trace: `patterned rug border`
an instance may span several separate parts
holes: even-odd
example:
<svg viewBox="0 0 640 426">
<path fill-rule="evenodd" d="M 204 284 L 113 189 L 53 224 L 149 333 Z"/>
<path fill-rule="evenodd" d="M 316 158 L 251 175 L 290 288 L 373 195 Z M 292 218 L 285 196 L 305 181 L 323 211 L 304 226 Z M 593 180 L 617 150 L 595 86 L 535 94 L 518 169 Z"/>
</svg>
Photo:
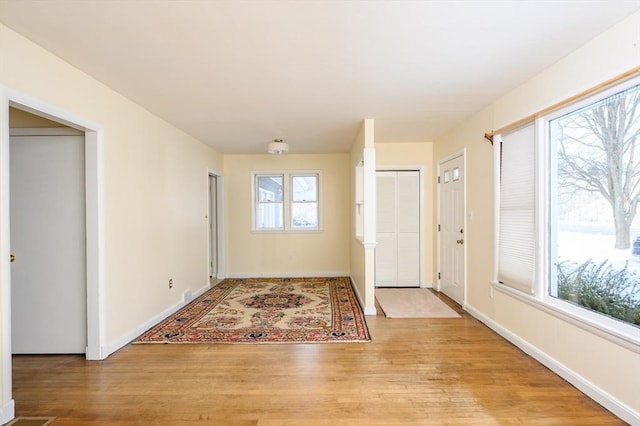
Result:
<svg viewBox="0 0 640 426">
<path fill-rule="evenodd" d="M 225 279 L 145 332 L 132 342 L 135 344 L 270 344 L 304 344 L 327 343 L 366 343 L 372 341 L 361 305 L 349 277 L 312 278 L 306 277 L 288 277 L 284 278 L 270 277 L 261 278 Z M 181 334 L 175 334 L 167 339 L 167 330 L 179 328 L 185 330 L 202 319 L 208 313 L 223 302 L 235 289 L 243 283 L 281 283 L 291 282 L 322 283 L 329 285 L 329 296 L 331 300 L 331 332 L 329 337 L 326 332 L 323 337 L 310 333 L 299 339 L 262 340 L 246 335 L 239 340 L 232 340 L 221 338 L 224 332 L 219 332 L 216 338 L 204 338 L 200 340 L 191 340 Z M 345 332 L 340 326 L 353 321 L 352 328 L 354 332 L 350 334 Z M 269 329 L 255 328 L 255 332 L 266 331 Z M 176 321 L 181 325 L 176 327 Z"/>
<path fill-rule="evenodd" d="M 54 417 L 30 416 L 18 416 L 4 426 L 19 426 L 23 425 L 36 426 L 47 426 L 51 424 L 57 418 Z"/>
</svg>

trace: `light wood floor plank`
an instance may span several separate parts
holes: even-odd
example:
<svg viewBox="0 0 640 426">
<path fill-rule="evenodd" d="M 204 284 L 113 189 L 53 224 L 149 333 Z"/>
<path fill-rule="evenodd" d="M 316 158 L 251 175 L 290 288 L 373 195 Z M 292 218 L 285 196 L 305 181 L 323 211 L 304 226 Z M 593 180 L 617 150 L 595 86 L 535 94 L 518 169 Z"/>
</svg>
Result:
<svg viewBox="0 0 640 426">
<path fill-rule="evenodd" d="M 17 416 L 57 416 L 53 425 L 301 425 L 610 425 L 625 424 L 547 369 L 455 306 L 462 319 L 388 319 L 382 316 L 366 317 L 374 341 L 368 343 L 280 345 L 129 345 L 103 361 L 86 361 L 80 356 L 14 356 L 13 375 Z"/>
</svg>

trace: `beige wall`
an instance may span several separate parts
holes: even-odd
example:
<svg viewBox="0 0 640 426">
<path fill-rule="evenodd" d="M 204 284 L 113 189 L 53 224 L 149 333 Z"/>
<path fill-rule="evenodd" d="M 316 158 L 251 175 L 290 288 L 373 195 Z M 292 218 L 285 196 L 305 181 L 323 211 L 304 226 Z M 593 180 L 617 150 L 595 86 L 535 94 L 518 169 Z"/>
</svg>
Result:
<svg viewBox="0 0 640 426">
<path fill-rule="evenodd" d="M 207 197 L 207 169 L 222 170 L 222 157 L 212 149 L 172 126 L 9 29 L 0 25 L 0 84 L 48 105 L 101 125 L 104 129 L 104 231 L 106 242 L 105 268 L 106 284 L 104 299 L 106 315 L 106 346 L 113 348 L 134 337 L 137 327 L 156 317 L 166 309 L 180 303 L 185 290 L 197 290 L 208 284 Z M 173 289 L 168 288 L 168 279 L 173 278 Z"/>
<path fill-rule="evenodd" d="M 15 108 L 9 108 L 9 122 L 10 128 L 42 128 L 65 127 L 63 124 L 43 118 Z"/>
<path fill-rule="evenodd" d="M 366 269 L 365 248 L 361 239 L 356 236 L 356 203 L 356 168 L 363 160 L 363 150 L 365 146 L 364 122 L 353 142 L 349 160 L 350 174 L 350 231 L 349 235 L 350 247 L 350 274 L 356 290 L 363 303 L 365 295 L 365 275 Z M 358 208 L 363 209 L 362 205 Z"/>
<path fill-rule="evenodd" d="M 436 176 L 436 170 L 433 166 L 433 144 L 429 142 L 422 143 L 375 143 L 377 167 L 392 166 L 416 166 L 423 167 L 423 173 L 421 187 L 423 206 L 421 219 L 424 227 L 421 231 L 421 245 L 424 249 L 422 260 L 424 266 L 420 278 L 421 286 L 432 287 L 436 284 L 434 265 L 434 247 L 433 242 L 436 236 L 434 232 L 435 217 L 433 208 L 434 200 L 434 180 Z"/>
<path fill-rule="evenodd" d="M 574 382 L 586 389 L 596 389 L 592 396 L 609 394 L 622 410 L 635 416 L 636 422 L 640 417 L 640 354 L 620 346 L 511 296 L 497 291 L 490 297 L 490 282 L 493 276 L 494 255 L 493 224 L 493 170 L 492 147 L 483 137 L 483 133 L 507 124 L 602 82 L 640 64 L 640 12 L 610 30 L 481 111 L 436 141 L 434 148 L 434 162 L 462 149 L 467 149 L 467 209 L 473 211 L 473 219 L 467 223 L 468 256 L 467 261 L 467 303 L 470 310 L 498 329 L 501 329 L 567 376 L 574 376 Z"/>
<path fill-rule="evenodd" d="M 350 253 L 349 247 L 350 221 L 349 154 L 300 155 L 291 154 L 283 156 L 263 155 L 224 155 L 225 205 L 225 271 L 228 276 L 276 276 L 340 274 L 348 277 Z M 251 171 L 290 171 L 312 170 L 321 172 L 320 190 L 322 231 L 287 233 L 252 232 L 251 214 L 252 210 L 251 199 Z"/>
</svg>

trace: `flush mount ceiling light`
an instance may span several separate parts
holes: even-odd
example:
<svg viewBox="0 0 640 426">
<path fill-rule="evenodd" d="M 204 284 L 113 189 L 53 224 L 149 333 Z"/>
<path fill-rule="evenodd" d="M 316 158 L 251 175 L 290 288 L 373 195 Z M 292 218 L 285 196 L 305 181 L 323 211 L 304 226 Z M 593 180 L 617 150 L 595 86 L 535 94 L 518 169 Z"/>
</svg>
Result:
<svg viewBox="0 0 640 426">
<path fill-rule="evenodd" d="M 268 144 L 268 147 L 267 152 L 270 154 L 282 155 L 288 153 L 289 149 L 289 145 L 281 140 L 283 139 L 274 139 L 274 141 Z"/>
</svg>

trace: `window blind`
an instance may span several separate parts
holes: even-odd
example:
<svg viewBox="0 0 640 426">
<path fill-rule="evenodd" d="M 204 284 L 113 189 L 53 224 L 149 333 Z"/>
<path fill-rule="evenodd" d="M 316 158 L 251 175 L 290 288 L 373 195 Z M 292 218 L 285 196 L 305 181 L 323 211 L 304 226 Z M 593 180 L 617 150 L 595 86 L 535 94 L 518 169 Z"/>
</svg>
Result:
<svg viewBox="0 0 640 426">
<path fill-rule="evenodd" d="M 535 136 L 534 123 L 509 133 L 501 135 L 501 143 L 495 145 L 495 149 L 500 149 L 499 218 L 498 270 L 497 279 L 501 283 L 528 293 L 533 294 L 534 290 L 534 279 L 536 246 L 535 199 L 536 190 L 535 185 Z"/>
</svg>

